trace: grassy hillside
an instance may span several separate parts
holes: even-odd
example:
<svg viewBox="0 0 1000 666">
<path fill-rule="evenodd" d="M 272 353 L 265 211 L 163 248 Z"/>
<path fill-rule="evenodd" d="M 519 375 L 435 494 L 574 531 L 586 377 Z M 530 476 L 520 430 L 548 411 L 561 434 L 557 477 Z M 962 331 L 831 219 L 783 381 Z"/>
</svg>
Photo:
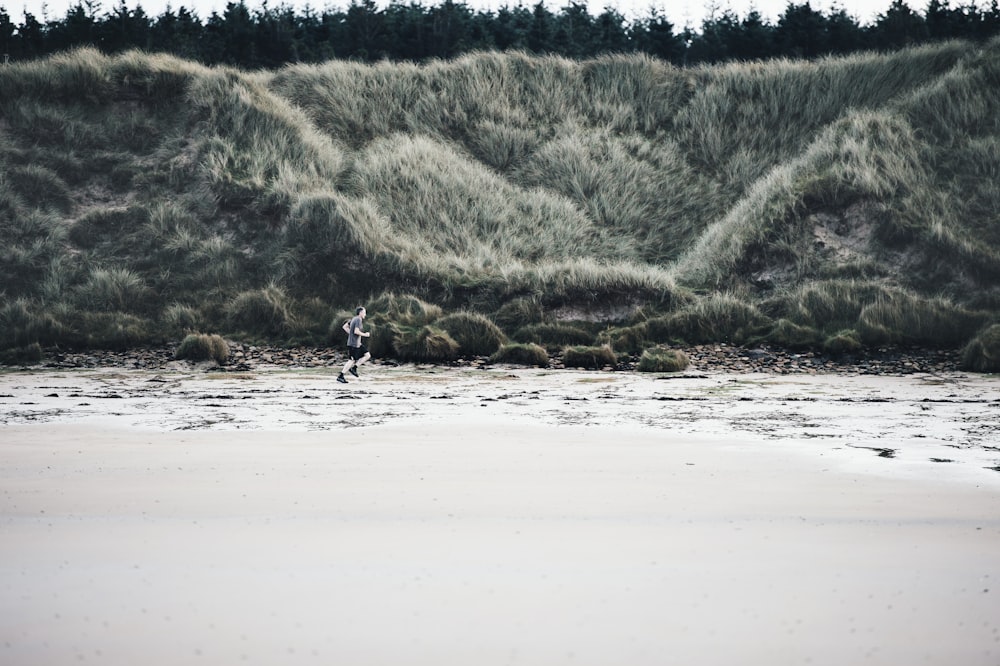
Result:
<svg viewBox="0 0 1000 666">
<path fill-rule="evenodd" d="M 811 62 L 774 61 L 685 70 L 640 55 L 579 61 L 490 52 L 426 65 L 331 63 L 257 72 L 205 67 L 166 56 L 132 53 L 110 58 L 88 49 L 0 69 L 0 349 L 30 345 L 121 347 L 177 340 L 190 330 L 279 343 L 340 343 L 339 317 L 356 304 L 365 302 L 383 338 L 382 353 L 405 356 L 418 342 L 440 334 L 454 341 L 445 357 L 466 352 L 458 328 L 500 325 L 490 339 L 557 345 L 567 331 L 633 354 L 658 343 L 721 341 L 839 349 L 893 343 L 958 348 L 1000 317 L 1000 43 L 983 46 L 961 43 Z"/>
</svg>

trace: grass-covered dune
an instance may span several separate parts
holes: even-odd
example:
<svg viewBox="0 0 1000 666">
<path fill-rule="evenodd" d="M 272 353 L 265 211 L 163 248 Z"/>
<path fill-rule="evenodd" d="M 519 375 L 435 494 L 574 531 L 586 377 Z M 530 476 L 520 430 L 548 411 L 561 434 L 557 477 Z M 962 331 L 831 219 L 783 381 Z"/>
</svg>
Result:
<svg viewBox="0 0 1000 666">
<path fill-rule="evenodd" d="M 1000 320 L 1000 40 L 984 45 L 954 43 L 811 62 L 775 61 L 682 70 L 642 55 L 584 61 L 489 52 L 426 65 L 330 63 L 254 72 L 206 67 L 171 57 L 133 52 L 111 57 L 86 49 L 0 70 L 0 350 L 37 345 L 123 347 L 179 340 L 191 331 L 288 344 L 341 342 L 339 324 L 354 304 L 367 303 L 384 354 L 447 357 L 513 342 L 546 345 L 591 343 L 634 354 L 662 343 L 720 341 L 848 350 L 878 344 L 962 347 Z"/>
</svg>

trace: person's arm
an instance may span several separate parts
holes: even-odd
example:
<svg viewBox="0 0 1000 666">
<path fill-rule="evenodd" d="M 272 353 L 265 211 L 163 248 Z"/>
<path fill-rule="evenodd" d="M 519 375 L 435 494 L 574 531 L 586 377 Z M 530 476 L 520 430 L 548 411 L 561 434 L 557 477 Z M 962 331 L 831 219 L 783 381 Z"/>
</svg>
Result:
<svg viewBox="0 0 1000 666">
<path fill-rule="evenodd" d="M 362 337 L 370 337 L 370 332 L 363 332 L 360 327 L 355 327 L 354 331 L 354 335 Z"/>
</svg>

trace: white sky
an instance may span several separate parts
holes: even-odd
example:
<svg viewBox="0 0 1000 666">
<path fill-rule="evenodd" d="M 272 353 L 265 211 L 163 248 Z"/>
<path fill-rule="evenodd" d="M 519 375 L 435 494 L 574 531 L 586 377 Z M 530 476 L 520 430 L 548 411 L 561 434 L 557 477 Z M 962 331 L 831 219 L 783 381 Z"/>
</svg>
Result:
<svg viewBox="0 0 1000 666">
<path fill-rule="evenodd" d="M 723 9 L 730 8 L 742 19 L 753 7 L 773 23 L 788 4 L 788 0 L 581 0 L 587 3 L 591 15 L 598 15 L 606 6 L 616 9 L 628 18 L 647 16 L 653 6 L 672 22 L 678 30 L 687 25 L 697 28 L 708 14 L 710 3 Z M 78 0 L 0 0 L 0 7 L 4 7 L 15 23 L 20 23 L 26 10 L 44 22 L 45 16 L 53 20 L 64 17 L 69 7 L 76 5 Z M 186 7 L 204 20 L 214 11 L 222 13 L 228 0 L 125 0 L 126 7 L 132 8 L 139 4 L 148 15 L 154 17 L 162 13 L 168 5 L 174 8 Z M 811 6 L 825 12 L 832 6 L 841 7 L 865 25 L 889 7 L 891 0 L 811 0 Z M 269 5 L 273 7 L 287 5 L 300 9 L 308 5 L 317 11 L 329 7 L 334 9 L 348 7 L 351 0 L 270 0 Z M 534 6 L 536 0 L 466 0 L 466 4 L 475 10 L 496 9 L 503 6 Z M 97 13 L 101 15 L 117 6 L 121 0 L 94 0 L 100 9 Z M 568 4 L 568 0 L 544 0 L 546 6 L 554 12 Z M 909 6 L 921 12 L 926 8 L 926 0 L 906 0 Z M 246 5 L 252 9 L 260 7 L 262 0 L 246 0 Z M 437 6 L 441 0 L 422 0 L 423 6 Z M 388 0 L 375 0 L 378 6 L 386 6 Z M 796 0 L 797 5 L 805 0 Z"/>
</svg>

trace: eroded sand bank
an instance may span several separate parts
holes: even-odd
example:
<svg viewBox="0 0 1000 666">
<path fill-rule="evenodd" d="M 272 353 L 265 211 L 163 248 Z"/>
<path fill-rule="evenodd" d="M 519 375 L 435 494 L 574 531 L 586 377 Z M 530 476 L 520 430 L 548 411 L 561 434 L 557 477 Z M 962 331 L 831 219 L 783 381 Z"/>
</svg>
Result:
<svg viewBox="0 0 1000 666">
<path fill-rule="evenodd" d="M 329 373 L 270 373 L 212 378 L 196 373 L 36 373 L 0 375 L 0 662 L 15 664 L 325 663 L 330 664 L 997 664 L 1000 659 L 1000 489 L 996 379 L 960 376 L 901 378 L 818 377 L 789 382 L 771 377 L 702 376 L 663 380 L 638 375 L 504 370 L 487 373 L 375 368 L 367 381 L 339 389 Z"/>
</svg>

